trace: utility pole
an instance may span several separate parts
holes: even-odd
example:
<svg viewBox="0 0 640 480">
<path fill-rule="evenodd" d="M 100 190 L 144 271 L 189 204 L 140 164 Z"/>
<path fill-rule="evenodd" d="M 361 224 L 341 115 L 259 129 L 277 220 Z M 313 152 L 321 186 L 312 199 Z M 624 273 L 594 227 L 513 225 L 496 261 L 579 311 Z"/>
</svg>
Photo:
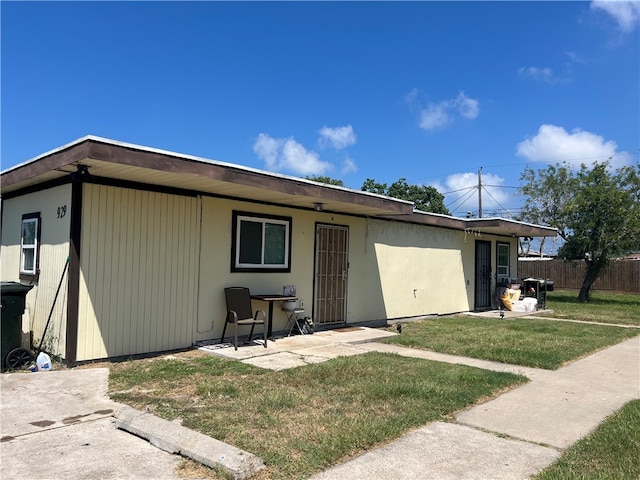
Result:
<svg viewBox="0 0 640 480">
<path fill-rule="evenodd" d="M 482 218 L 482 179 L 481 175 L 482 169 L 484 167 L 480 167 L 478 171 L 478 203 L 479 205 L 478 218 Z"/>
</svg>

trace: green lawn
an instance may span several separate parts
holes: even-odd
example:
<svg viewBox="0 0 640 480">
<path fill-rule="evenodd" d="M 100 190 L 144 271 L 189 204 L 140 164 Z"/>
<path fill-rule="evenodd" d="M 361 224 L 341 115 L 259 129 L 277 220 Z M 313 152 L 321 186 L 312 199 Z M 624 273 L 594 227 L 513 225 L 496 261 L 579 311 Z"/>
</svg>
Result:
<svg viewBox="0 0 640 480">
<path fill-rule="evenodd" d="M 110 365 L 110 395 L 115 400 L 153 413 L 168 420 L 181 419 L 183 425 L 256 454 L 266 462 L 267 468 L 255 480 L 307 478 L 314 473 L 400 436 L 410 430 L 437 420 L 450 420 L 456 411 L 525 382 L 525 377 L 375 352 L 277 372 L 262 369 L 192 351 L 170 357 L 129 361 Z M 639 334 L 640 329 L 529 318 L 497 319 L 466 317 L 447 317 L 404 324 L 402 334 L 387 341 L 407 346 L 515 364 L 551 369 Z M 631 402 L 620 414 L 613 416 L 592 435 L 567 451 L 557 464 L 541 473 L 540 479 L 640 478 L 639 449 L 640 402 Z M 560 317 L 610 323 L 638 324 L 638 296 L 596 295 L 587 306 L 571 301 L 576 292 L 550 292 L 549 305 Z M 222 477 L 207 469 L 196 471 L 197 475 L 218 479 Z M 197 468 L 193 462 L 186 462 L 186 471 Z"/>
<path fill-rule="evenodd" d="M 592 292 L 590 301 L 586 303 L 577 303 L 578 291 L 554 291 L 547 294 L 547 308 L 554 311 L 552 316 L 556 318 L 581 320 L 594 322 L 624 324 L 640 326 L 640 294 L 597 292 Z"/>
<path fill-rule="evenodd" d="M 185 426 L 258 455 L 269 466 L 259 479 L 306 479 L 312 474 L 435 420 L 445 420 L 458 410 L 526 381 L 524 377 L 463 366 L 413 359 L 375 352 L 351 357 L 342 357 L 323 363 L 276 372 L 206 355 L 163 359 L 131 361 L 110 366 L 110 397 L 139 409 L 147 409 L 169 421 L 180 417 Z"/>
<path fill-rule="evenodd" d="M 640 478 L 640 400 L 635 400 L 625 405 L 621 410 L 604 421 L 592 434 L 581 440 L 567 450 L 558 461 L 535 477 L 538 480 L 578 480 L 597 479 L 636 480 Z"/>
<path fill-rule="evenodd" d="M 603 348 L 640 334 L 640 329 L 565 322 L 525 317 L 512 319 L 504 319 L 463 316 L 454 316 L 411 322 L 403 324 L 402 334 L 385 340 L 385 342 L 410 347 L 519 365 L 549 369 L 557 369 L 566 363 Z"/>
</svg>

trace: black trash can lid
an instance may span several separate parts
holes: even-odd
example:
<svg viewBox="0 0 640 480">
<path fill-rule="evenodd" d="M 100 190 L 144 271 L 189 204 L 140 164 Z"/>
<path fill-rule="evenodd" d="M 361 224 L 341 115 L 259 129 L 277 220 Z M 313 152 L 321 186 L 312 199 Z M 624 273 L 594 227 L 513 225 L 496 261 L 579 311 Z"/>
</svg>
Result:
<svg viewBox="0 0 640 480">
<path fill-rule="evenodd" d="M 22 293 L 26 294 L 28 292 L 32 289 L 34 285 L 28 285 L 22 284 L 18 282 L 12 281 L 2 281 L 0 284 L 0 289 L 2 294 L 9 293 Z"/>
</svg>

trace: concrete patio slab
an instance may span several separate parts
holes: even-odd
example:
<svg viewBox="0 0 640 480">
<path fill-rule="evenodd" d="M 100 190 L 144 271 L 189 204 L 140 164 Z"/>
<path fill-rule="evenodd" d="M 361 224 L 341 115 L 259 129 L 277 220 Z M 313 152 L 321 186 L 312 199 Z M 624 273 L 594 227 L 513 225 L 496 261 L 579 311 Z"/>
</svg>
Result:
<svg viewBox="0 0 640 480">
<path fill-rule="evenodd" d="M 216 340 L 196 342 L 196 346 L 202 351 L 211 354 L 274 370 L 279 370 L 312 363 L 317 363 L 341 356 L 349 356 L 365 353 L 369 351 L 355 346 L 397 335 L 396 333 L 374 328 L 356 326 L 339 329 L 320 331 L 313 334 L 288 336 L 277 338 L 273 341 L 268 341 L 267 348 L 257 343 L 246 343 L 235 350 L 232 344 L 220 342 Z"/>
<path fill-rule="evenodd" d="M 315 357 L 305 356 L 291 352 L 280 352 L 269 355 L 257 356 L 243 361 L 243 363 L 266 369 L 278 371 L 302 366 L 314 363 L 320 363 L 326 361 L 327 357 Z"/>
</svg>

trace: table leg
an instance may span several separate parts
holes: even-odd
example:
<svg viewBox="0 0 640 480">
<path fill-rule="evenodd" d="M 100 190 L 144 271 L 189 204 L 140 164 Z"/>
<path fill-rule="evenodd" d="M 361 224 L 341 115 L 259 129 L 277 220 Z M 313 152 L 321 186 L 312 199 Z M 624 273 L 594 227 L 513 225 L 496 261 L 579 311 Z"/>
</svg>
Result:
<svg viewBox="0 0 640 480">
<path fill-rule="evenodd" d="M 274 302 L 268 302 L 269 306 L 268 308 L 269 314 L 267 330 L 267 338 L 271 340 L 272 334 L 272 330 L 273 310 L 273 306 Z"/>
</svg>

